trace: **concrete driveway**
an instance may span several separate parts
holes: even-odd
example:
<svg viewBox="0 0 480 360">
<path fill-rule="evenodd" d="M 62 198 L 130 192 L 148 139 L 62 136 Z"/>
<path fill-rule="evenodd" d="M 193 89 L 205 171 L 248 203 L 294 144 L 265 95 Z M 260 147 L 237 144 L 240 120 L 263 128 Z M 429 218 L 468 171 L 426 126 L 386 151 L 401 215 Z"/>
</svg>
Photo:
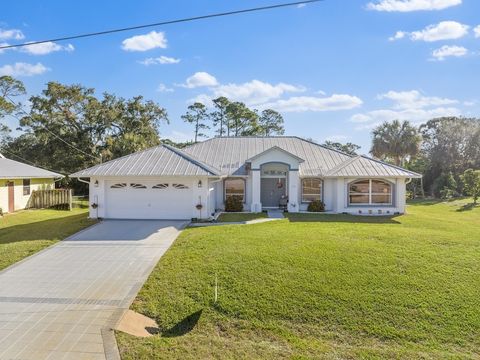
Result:
<svg viewBox="0 0 480 360">
<path fill-rule="evenodd" d="M 119 319 L 124 310 L 128 308 L 155 265 L 176 238 L 187 222 L 175 221 L 108 220 L 100 223 L 73 236 L 66 240 L 0 272 L 0 359 L 109 359 L 117 356 L 113 335 L 110 329 Z"/>
</svg>

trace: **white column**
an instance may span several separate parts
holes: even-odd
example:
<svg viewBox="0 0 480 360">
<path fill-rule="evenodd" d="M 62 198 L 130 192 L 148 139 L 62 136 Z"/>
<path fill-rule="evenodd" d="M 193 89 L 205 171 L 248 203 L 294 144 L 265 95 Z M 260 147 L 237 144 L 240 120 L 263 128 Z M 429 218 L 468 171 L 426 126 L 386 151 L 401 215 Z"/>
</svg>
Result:
<svg viewBox="0 0 480 360">
<path fill-rule="evenodd" d="M 406 188 L 405 179 L 401 178 L 397 178 L 399 179 L 396 179 L 396 192 L 394 201 L 396 201 L 396 207 L 401 214 L 405 213 L 406 203 Z"/>
<path fill-rule="evenodd" d="M 251 212 L 260 212 L 262 211 L 262 207 L 260 194 L 261 188 L 261 174 L 260 170 L 253 170 L 251 171 L 252 177 L 252 193 Z"/>
<path fill-rule="evenodd" d="M 299 174 L 298 170 L 290 170 L 288 173 L 288 196 L 289 200 L 288 205 L 288 211 L 291 212 L 298 212 L 299 210 L 299 206 L 300 202 L 299 197 L 300 192 L 299 191 Z"/>
</svg>

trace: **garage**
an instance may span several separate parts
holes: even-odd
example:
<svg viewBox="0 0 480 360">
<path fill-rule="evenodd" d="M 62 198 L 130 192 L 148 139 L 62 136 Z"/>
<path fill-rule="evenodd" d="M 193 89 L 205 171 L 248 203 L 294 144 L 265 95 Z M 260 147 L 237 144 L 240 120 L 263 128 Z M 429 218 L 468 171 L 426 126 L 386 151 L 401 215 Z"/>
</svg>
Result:
<svg viewBox="0 0 480 360">
<path fill-rule="evenodd" d="M 137 179 L 133 180 L 110 180 L 105 182 L 105 188 L 106 218 L 119 219 L 192 219 L 194 207 L 192 193 L 192 184 L 185 181 L 152 180 L 144 181 Z"/>
</svg>

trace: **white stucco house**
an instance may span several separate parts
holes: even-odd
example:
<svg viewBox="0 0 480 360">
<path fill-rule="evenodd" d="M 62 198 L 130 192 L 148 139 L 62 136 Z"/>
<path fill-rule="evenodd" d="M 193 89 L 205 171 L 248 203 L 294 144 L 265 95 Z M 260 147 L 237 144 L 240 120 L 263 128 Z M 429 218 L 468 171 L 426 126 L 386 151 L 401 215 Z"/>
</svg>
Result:
<svg viewBox="0 0 480 360">
<path fill-rule="evenodd" d="M 55 180 L 63 177 L 63 175 L 6 158 L 0 153 L 0 207 L 3 213 L 13 212 L 17 210 L 24 209 L 27 205 L 33 191 L 41 189 L 54 189 Z"/>
<path fill-rule="evenodd" d="M 90 197 L 90 217 L 96 218 L 141 219 L 176 219 L 207 218 L 224 207 L 225 199 L 230 196 L 239 196 L 243 199 L 244 211 L 259 212 L 266 209 L 279 207 L 280 199 L 288 199 L 287 208 L 289 212 L 306 211 L 309 203 L 314 200 L 322 200 L 328 212 L 370 215 L 385 215 L 405 212 L 406 184 L 410 179 L 422 176 L 418 174 L 365 156 L 351 156 L 297 137 L 284 136 L 280 137 L 219 137 L 200 142 L 181 150 L 168 145 L 161 145 L 98 165 L 70 175 L 89 183 Z"/>
</svg>

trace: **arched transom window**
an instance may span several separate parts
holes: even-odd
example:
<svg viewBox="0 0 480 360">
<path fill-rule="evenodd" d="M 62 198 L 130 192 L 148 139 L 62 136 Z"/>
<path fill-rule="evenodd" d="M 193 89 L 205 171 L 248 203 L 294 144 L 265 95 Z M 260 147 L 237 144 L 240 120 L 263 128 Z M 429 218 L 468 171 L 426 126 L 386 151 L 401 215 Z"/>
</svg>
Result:
<svg viewBox="0 0 480 360">
<path fill-rule="evenodd" d="M 388 205 L 392 204 L 392 184 L 386 181 L 374 179 L 363 179 L 361 180 L 355 181 L 349 184 L 349 205 Z"/>
</svg>

